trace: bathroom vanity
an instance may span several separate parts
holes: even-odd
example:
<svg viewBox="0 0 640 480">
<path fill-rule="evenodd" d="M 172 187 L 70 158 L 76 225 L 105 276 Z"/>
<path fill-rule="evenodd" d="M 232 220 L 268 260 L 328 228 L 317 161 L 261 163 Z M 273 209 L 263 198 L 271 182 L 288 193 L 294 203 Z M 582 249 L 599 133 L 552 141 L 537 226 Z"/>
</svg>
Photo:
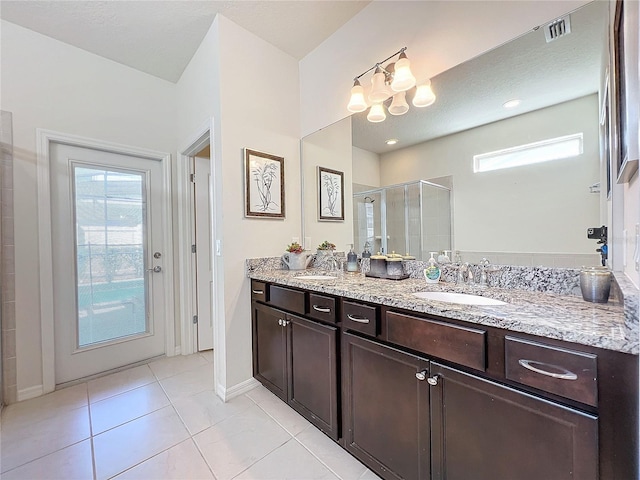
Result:
<svg viewBox="0 0 640 480">
<path fill-rule="evenodd" d="M 411 294 L 422 290 L 442 291 L 456 289 L 443 283 L 427 287 L 423 280 L 412 279 L 396 282 L 346 274 L 335 279 L 309 280 L 294 272 L 278 270 L 259 270 L 250 273 L 253 335 L 253 365 L 255 378 L 384 479 L 512 480 L 569 479 L 630 479 L 638 477 L 638 325 L 626 321 L 622 306 L 588 304 L 578 297 L 499 289 L 476 289 L 472 292 L 506 301 L 506 305 L 475 306 L 424 300 Z"/>
</svg>

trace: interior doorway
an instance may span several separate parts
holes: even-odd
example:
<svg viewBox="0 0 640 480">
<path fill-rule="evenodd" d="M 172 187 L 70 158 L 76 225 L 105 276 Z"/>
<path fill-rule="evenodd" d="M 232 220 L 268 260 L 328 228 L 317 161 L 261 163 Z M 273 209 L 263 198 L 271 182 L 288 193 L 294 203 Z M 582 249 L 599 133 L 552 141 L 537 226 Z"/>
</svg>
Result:
<svg viewBox="0 0 640 480">
<path fill-rule="evenodd" d="M 213 348 L 213 279 L 212 256 L 213 247 L 211 235 L 212 203 L 212 194 L 210 145 L 207 145 L 191 159 L 191 179 L 193 204 L 192 215 L 192 245 L 191 250 L 194 256 L 192 277 L 195 312 L 193 317 L 196 324 L 196 344 L 197 351 L 209 350 Z"/>
</svg>

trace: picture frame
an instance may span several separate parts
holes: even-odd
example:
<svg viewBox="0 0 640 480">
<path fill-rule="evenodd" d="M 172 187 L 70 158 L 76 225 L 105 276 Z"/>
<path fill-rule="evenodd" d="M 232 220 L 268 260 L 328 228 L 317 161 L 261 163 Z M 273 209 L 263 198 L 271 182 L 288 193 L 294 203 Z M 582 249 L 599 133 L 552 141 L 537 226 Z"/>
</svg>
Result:
<svg viewBox="0 0 640 480">
<path fill-rule="evenodd" d="M 318 166 L 318 219 L 321 221 L 344 221 L 344 173 L 336 170 Z"/>
<path fill-rule="evenodd" d="M 617 150 L 615 165 L 618 184 L 628 182 L 638 170 L 638 118 L 634 111 L 638 102 L 637 94 L 638 84 L 638 45 L 631 34 L 633 30 L 632 26 L 638 22 L 638 2 L 626 0 L 617 0 L 615 6 L 612 46 L 613 54 L 613 91 L 610 100 L 615 99 L 615 112 L 612 118 L 615 118 L 617 127 L 615 135 Z"/>
<path fill-rule="evenodd" d="M 285 191 L 284 158 L 255 150 L 244 148 L 245 172 L 245 217 L 266 218 L 285 218 Z"/>
</svg>

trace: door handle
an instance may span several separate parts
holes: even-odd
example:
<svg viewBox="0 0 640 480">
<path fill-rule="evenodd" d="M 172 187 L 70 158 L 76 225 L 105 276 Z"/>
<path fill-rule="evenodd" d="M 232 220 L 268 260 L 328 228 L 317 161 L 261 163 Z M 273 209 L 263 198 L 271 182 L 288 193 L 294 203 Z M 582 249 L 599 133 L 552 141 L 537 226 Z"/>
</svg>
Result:
<svg viewBox="0 0 640 480">
<path fill-rule="evenodd" d="M 162 267 L 160 266 L 156 266 L 152 268 L 149 268 L 145 271 L 149 272 L 160 273 L 162 271 Z"/>
</svg>

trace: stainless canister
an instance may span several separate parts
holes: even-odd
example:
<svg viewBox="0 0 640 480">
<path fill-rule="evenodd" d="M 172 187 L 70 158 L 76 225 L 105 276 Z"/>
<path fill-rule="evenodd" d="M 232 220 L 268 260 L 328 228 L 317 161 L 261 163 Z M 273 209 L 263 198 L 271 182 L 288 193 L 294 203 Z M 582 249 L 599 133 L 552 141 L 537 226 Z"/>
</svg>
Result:
<svg viewBox="0 0 640 480">
<path fill-rule="evenodd" d="M 583 267 L 580 273 L 580 283 L 583 299 L 590 302 L 597 303 L 606 303 L 608 300 L 610 292 L 611 280 L 611 272 L 605 267 Z"/>
</svg>

